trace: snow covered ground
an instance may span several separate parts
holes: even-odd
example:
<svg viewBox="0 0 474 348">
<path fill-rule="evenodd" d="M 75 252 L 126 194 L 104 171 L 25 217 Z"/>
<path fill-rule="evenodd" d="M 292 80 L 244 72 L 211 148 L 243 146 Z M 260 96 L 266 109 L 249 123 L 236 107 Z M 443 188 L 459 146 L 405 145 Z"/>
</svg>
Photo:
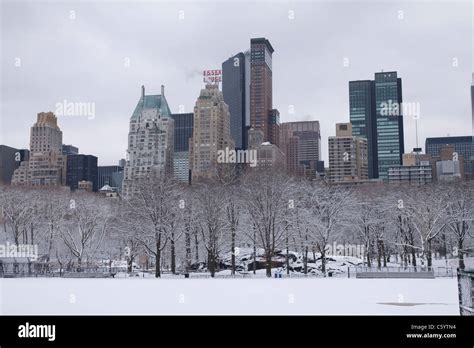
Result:
<svg viewBox="0 0 474 348">
<path fill-rule="evenodd" d="M 135 314 L 291 314 L 356 315 L 372 314 L 381 315 L 458 315 L 458 296 L 456 279 L 450 278 L 424 279 L 355 279 L 339 278 L 269 279 L 164 279 L 142 278 L 96 279 L 36 278 L 17 278 L 15 279 L 0 279 L 0 314 L 12 315 Z"/>
</svg>

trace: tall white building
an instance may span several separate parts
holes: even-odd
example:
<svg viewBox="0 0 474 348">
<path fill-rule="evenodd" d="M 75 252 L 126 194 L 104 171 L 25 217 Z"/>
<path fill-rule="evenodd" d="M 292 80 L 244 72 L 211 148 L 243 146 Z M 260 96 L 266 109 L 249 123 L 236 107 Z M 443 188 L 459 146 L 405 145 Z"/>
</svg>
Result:
<svg viewBox="0 0 474 348">
<path fill-rule="evenodd" d="M 161 86 L 161 95 L 145 95 L 145 89 L 142 85 L 142 95 L 134 111 L 130 120 L 127 155 L 123 183 L 123 194 L 126 196 L 133 192 L 133 186 L 140 178 L 147 177 L 152 174 L 156 175 L 172 175 L 173 171 L 174 135 L 174 124 L 168 104 L 164 95 L 164 86 Z"/>
</svg>

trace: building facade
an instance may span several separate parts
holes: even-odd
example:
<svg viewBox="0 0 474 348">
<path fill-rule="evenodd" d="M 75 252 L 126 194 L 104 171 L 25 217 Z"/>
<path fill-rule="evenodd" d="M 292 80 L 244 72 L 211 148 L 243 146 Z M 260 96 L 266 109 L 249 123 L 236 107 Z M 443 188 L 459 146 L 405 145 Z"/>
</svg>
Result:
<svg viewBox="0 0 474 348">
<path fill-rule="evenodd" d="M 264 142 L 271 141 L 269 130 L 269 112 L 273 109 L 272 96 L 272 55 L 274 50 L 268 39 L 263 38 L 251 38 L 250 59 L 250 127 L 262 130 L 264 135 Z"/>
<path fill-rule="evenodd" d="M 42 112 L 37 115 L 37 121 L 31 129 L 30 138 L 30 153 L 28 161 L 22 162 L 19 168 L 15 170 L 12 179 L 12 185 L 49 186 L 61 186 L 65 184 L 66 180 L 66 156 L 62 154 L 62 133 L 57 124 L 57 119 L 53 112 Z"/>
<path fill-rule="evenodd" d="M 462 171 L 464 178 L 473 180 L 474 176 L 474 147 L 473 136 L 454 136 L 450 137 L 432 137 L 426 138 L 425 145 L 426 153 L 430 155 L 434 158 L 438 158 L 442 160 L 462 160 Z M 442 148 L 446 149 L 443 153 L 443 158 L 441 158 Z M 450 153 L 445 153 L 449 149 Z"/>
<path fill-rule="evenodd" d="M 14 148 L 4 145 L 0 145 L 0 185 L 7 185 L 11 184 L 12 178 L 15 171 L 20 165 L 21 162 L 28 161 L 29 155 L 29 151 L 24 149 L 18 149 Z"/>
<path fill-rule="evenodd" d="M 124 168 L 119 165 L 112 165 L 110 166 L 98 166 L 98 185 L 99 191 L 103 187 L 107 185 L 115 189 L 119 192 L 121 191 L 123 182 L 123 172 Z"/>
<path fill-rule="evenodd" d="M 280 114 L 278 110 L 276 109 L 271 109 L 268 113 L 268 141 L 271 143 L 277 145 L 275 146 L 280 146 L 280 142 L 279 138 L 280 134 Z"/>
<path fill-rule="evenodd" d="M 174 139 L 174 121 L 164 94 L 164 86 L 161 86 L 161 95 L 145 95 L 145 89 L 142 85 L 142 94 L 139 100 L 130 120 L 126 165 L 124 171 L 123 187 L 122 191 L 125 196 L 133 193 L 133 185 L 142 178 L 145 178 L 151 175 L 172 175 L 173 167 Z"/>
<path fill-rule="evenodd" d="M 73 155 L 67 155 L 67 166 L 66 185 L 69 186 L 72 191 L 79 189 L 79 183 L 83 181 L 90 182 L 91 186 L 91 191 L 97 192 L 100 187 L 98 187 L 98 165 L 97 167 L 98 160 L 96 156 L 80 154 Z"/>
<path fill-rule="evenodd" d="M 62 147 L 62 154 L 65 155 L 74 155 L 79 154 L 79 148 L 72 145 L 67 145 L 63 144 Z"/>
<path fill-rule="evenodd" d="M 194 119 L 194 113 L 183 113 L 181 114 L 172 114 L 172 118 L 174 119 L 174 155 L 173 159 L 174 177 L 180 181 L 189 183 L 189 142 L 193 135 Z"/>
<path fill-rule="evenodd" d="M 368 174 L 370 179 L 378 178 L 377 143 L 377 127 L 375 109 L 375 82 L 370 80 L 362 80 L 358 81 L 349 81 L 349 94 L 350 120 L 352 127 L 353 136 L 359 137 L 363 137 L 367 139 L 368 153 Z"/>
<path fill-rule="evenodd" d="M 359 181 L 368 179 L 368 156 L 367 139 L 362 137 L 356 137 L 352 135 L 352 128 L 350 123 L 341 123 L 336 125 L 336 136 L 332 136 L 328 138 L 329 148 L 329 182 L 334 183 L 345 181 Z"/>
<path fill-rule="evenodd" d="M 433 174 L 431 165 L 405 165 L 395 166 L 389 167 L 388 176 L 388 182 L 395 184 L 403 184 L 422 185 L 430 183 L 433 181 Z"/>
<path fill-rule="evenodd" d="M 225 103 L 229 106 L 231 135 L 234 140 L 236 149 L 247 149 L 247 120 L 251 117 L 247 114 L 249 110 L 248 105 L 249 83 L 248 77 L 250 76 L 250 60 L 248 59 L 249 53 L 247 54 L 240 52 L 222 63 L 222 91 Z"/>
<path fill-rule="evenodd" d="M 282 172 L 286 171 L 286 159 L 285 155 L 281 149 L 277 146 L 268 142 L 264 142 L 254 148 L 249 149 L 256 151 L 256 168 L 265 170 L 268 169 L 274 170 L 278 172 Z"/>
<path fill-rule="evenodd" d="M 281 124 L 280 139 L 280 147 L 286 156 L 287 166 L 288 171 L 295 174 L 300 175 L 300 174 L 314 178 L 316 173 L 317 162 L 321 160 L 321 138 L 319 121 L 300 121 L 298 122 L 287 122 Z"/>
<path fill-rule="evenodd" d="M 349 81 L 349 90 L 350 120 L 353 126 L 353 136 L 367 138 L 368 147 L 369 177 L 374 178 L 388 179 L 388 167 L 402 165 L 402 157 L 404 150 L 403 114 L 402 89 L 402 83 L 396 71 L 375 73 L 374 80 Z"/>
<path fill-rule="evenodd" d="M 194 122 L 193 135 L 190 141 L 190 165 L 192 181 L 208 178 L 213 178 L 217 173 L 219 163 L 217 160 L 219 150 L 225 151 L 226 148 L 231 149 L 236 148 L 230 133 L 230 115 L 228 106 L 224 101 L 222 92 L 219 91 L 218 85 L 208 84 L 201 91 L 194 108 Z"/>
<path fill-rule="evenodd" d="M 404 152 L 404 141 L 402 103 L 402 85 L 401 78 L 397 78 L 397 72 L 383 72 L 375 74 L 375 102 L 377 131 L 377 149 L 378 177 L 384 180 L 388 178 L 388 168 L 394 166 L 402 164 L 402 156 Z"/>
</svg>

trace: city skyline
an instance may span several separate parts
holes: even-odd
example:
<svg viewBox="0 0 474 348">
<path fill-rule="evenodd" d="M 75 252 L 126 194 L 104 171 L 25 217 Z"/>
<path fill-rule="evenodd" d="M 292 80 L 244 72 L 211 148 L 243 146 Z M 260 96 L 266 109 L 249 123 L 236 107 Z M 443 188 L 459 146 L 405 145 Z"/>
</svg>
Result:
<svg viewBox="0 0 474 348">
<path fill-rule="evenodd" d="M 425 137 L 470 135 L 465 132 L 471 128 L 471 110 L 468 87 L 471 83 L 471 51 L 462 34 L 470 31 L 469 3 L 463 3 L 447 6 L 440 4 L 372 4 L 362 16 L 376 15 L 377 22 L 369 26 L 364 20 L 350 17 L 355 30 L 336 33 L 339 40 L 337 46 L 315 28 L 311 33 L 318 44 L 302 46 L 294 38 L 299 37 L 312 21 L 321 19 L 321 27 L 327 26 L 328 33 L 337 27 L 337 23 L 328 23 L 317 10 L 322 8 L 330 13 L 341 11 L 341 20 L 349 20 L 349 15 L 358 4 L 296 4 L 290 8 L 287 4 L 267 5 L 255 2 L 255 19 L 267 15 L 260 22 L 249 21 L 238 34 L 231 30 L 213 30 L 224 22 L 244 24 L 230 17 L 237 4 L 214 9 L 207 4 L 109 4 L 107 16 L 104 4 L 77 4 L 74 10 L 62 4 L 3 3 L 2 71 L 4 86 L 10 86 L 2 90 L 1 143 L 18 148 L 28 148 L 29 136 L 28 131 L 38 112 L 55 111 L 55 105 L 64 101 L 94 103 L 95 117 L 58 115 L 58 122 L 63 132 L 64 143 L 78 146 L 82 153 L 98 156 L 100 165 L 110 165 L 125 157 L 129 119 L 139 94 L 140 85 L 146 85 L 150 94 L 158 94 L 162 83 L 166 86 L 171 113 L 191 112 L 196 98 L 203 87 L 202 69 L 219 69 L 223 61 L 248 47 L 251 37 L 266 37 L 276 49 L 273 58 L 273 107 L 280 110 L 280 122 L 318 120 L 321 126 L 322 160 L 328 161 L 327 138 L 334 135 L 334 124 L 349 121 L 349 81 L 366 79 L 381 71 L 396 71 L 403 79 L 403 101 L 420 104 L 419 143 L 423 145 Z M 162 25 L 144 20 L 126 31 L 117 30 L 124 6 L 135 16 L 160 16 L 158 9 L 164 9 Z M 166 45 L 166 52 L 149 48 L 149 39 L 136 41 L 139 33 L 162 32 L 165 25 L 175 34 L 172 41 L 163 34 L 156 37 L 157 42 Z M 192 40 L 184 36 L 191 30 L 196 31 L 196 20 L 210 18 L 221 10 L 214 26 L 199 28 L 201 34 L 207 34 L 210 40 Z M 405 153 L 415 147 L 414 120 L 405 116 Z M 36 30 L 21 31 L 12 19 L 19 10 Z M 50 33 L 59 26 L 63 32 L 52 41 L 32 42 L 37 35 Z M 436 43 L 427 39 L 452 36 L 442 52 L 438 52 Z M 377 26 L 378 31 L 387 34 L 397 31 L 398 36 L 390 36 L 390 44 L 378 38 L 376 31 L 369 31 Z M 423 20 L 423 25 L 416 25 L 414 18 Z M 102 146 L 105 138 L 109 146 Z M 320 46 L 327 49 L 321 54 Z"/>
</svg>

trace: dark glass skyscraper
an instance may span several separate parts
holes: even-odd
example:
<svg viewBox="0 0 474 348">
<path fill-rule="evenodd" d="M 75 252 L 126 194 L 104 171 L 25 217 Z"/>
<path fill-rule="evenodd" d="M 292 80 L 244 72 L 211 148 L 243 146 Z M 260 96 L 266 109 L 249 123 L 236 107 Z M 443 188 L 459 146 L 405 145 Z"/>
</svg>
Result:
<svg viewBox="0 0 474 348">
<path fill-rule="evenodd" d="M 388 179 L 388 167 L 396 165 L 401 165 L 404 146 L 402 94 L 401 79 L 397 77 L 397 72 L 381 72 L 375 74 L 375 80 L 349 81 L 350 119 L 353 129 L 353 135 L 367 138 L 368 154 L 368 172 L 369 178 L 375 178 Z"/>
<path fill-rule="evenodd" d="M 378 176 L 382 179 L 388 179 L 388 167 L 402 164 L 402 156 L 404 152 L 404 141 L 402 105 L 402 87 L 401 78 L 397 78 L 397 72 L 387 72 L 375 73 L 375 103 L 377 131 L 377 148 Z"/>
<path fill-rule="evenodd" d="M 247 130 L 246 125 L 247 99 L 248 87 L 249 81 L 246 80 L 246 71 L 251 67 L 249 67 L 244 53 L 239 53 L 232 57 L 231 57 L 222 63 L 222 70 L 223 74 L 222 83 L 222 91 L 225 103 L 229 106 L 230 118 L 230 124 L 231 136 L 235 143 L 235 147 L 238 149 L 247 149 Z"/>
<path fill-rule="evenodd" d="M 90 155 L 77 154 L 79 155 L 71 155 L 67 156 L 67 166 L 66 185 L 70 187 L 73 191 L 74 190 L 78 189 L 78 181 L 87 181 L 92 182 L 93 191 L 97 193 L 98 187 L 98 174 L 97 157 Z"/>
<path fill-rule="evenodd" d="M 370 80 L 362 80 L 360 81 L 349 81 L 349 88 L 350 121 L 352 125 L 352 136 L 363 137 L 367 139 L 368 153 L 368 173 L 369 179 L 378 178 L 377 139 L 375 108 L 375 82 Z"/>
<path fill-rule="evenodd" d="M 189 149 L 189 139 L 192 138 L 193 131 L 194 115 L 193 113 L 183 113 L 179 114 L 172 114 L 171 116 L 174 120 L 174 152 L 187 152 Z"/>
</svg>

